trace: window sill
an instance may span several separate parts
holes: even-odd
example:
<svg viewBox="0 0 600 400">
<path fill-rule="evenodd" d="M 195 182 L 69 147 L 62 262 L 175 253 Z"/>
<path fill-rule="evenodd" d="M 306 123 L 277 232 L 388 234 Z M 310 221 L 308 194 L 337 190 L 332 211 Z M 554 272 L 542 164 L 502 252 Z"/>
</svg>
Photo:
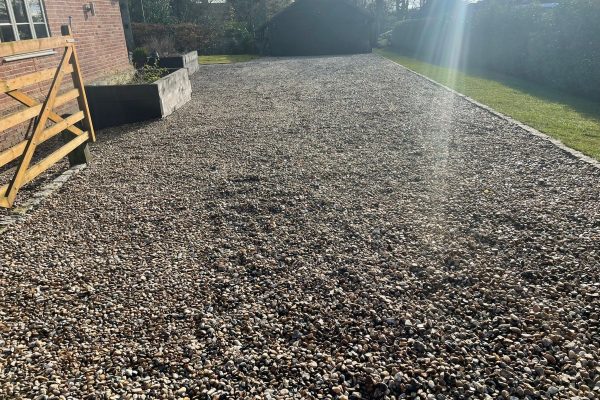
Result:
<svg viewBox="0 0 600 400">
<path fill-rule="evenodd" d="M 3 57 L 4 62 L 8 62 L 27 59 L 40 57 L 52 55 L 57 54 L 56 51 L 52 50 L 45 50 L 41 51 L 38 51 L 29 53 Z"/>
</svg>

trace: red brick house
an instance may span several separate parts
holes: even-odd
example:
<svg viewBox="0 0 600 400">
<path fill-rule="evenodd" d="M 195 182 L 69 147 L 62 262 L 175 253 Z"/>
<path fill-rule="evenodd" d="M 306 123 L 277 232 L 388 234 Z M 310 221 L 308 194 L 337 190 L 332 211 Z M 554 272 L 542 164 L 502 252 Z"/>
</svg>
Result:
<svg viewBox="0 0 600 400">
<path fill-rule="evenodd" d="M 75 39 L 83 76 L 86 83 L 105 79 L 111 76 L 123 73 L 131 69 L 129 62 L 119 4 L 119 0 L 96 0 L 92 2 L 81 0 L 0 0 L 0 41 L 3 42 L 61 35 L 61 25 L 70 24 Z M 0 61 L 0 79 L 6 79 L 45 69 L 57 67 L 58 55 L 49 50 L 16 57 L 6 57 Z M 26 133 L 28 127 L 22 126 L 17 129 L 0 134 L 0 151 L 21 140 Z M 0 115 L 5 115 L 14 111 L 20 107 L 5 95 L 0 95 Z M 28 87 L 27 93 L 42 100 L 47 93 L 46 84 Z"/>
</svg>

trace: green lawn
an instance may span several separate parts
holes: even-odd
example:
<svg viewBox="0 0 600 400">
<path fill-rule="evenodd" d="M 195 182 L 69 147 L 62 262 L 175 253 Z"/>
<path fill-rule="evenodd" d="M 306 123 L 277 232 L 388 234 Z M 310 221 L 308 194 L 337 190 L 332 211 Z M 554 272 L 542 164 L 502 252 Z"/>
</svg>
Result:
<svg viewBox="0 0 600 400">
<path fill-rule="evenodd" d="M 219 55 L 199 56 L 199 64 L 203 65 L 214 64 L 227 64 L 250 61 L 259 57 L 258 55 L 246 54 L 241 55 Z"/>
<path fill-rule="evenodd" d="M 596 159 L 600 160 L 600 103 L 594 102 L 521 80 L 497 74 L 454 70 L 434 65 L 387 50 L 376 50 L 376 53 L 441 83 L 536 129 L 558 139 L 568 146 Z"/>
</svg>

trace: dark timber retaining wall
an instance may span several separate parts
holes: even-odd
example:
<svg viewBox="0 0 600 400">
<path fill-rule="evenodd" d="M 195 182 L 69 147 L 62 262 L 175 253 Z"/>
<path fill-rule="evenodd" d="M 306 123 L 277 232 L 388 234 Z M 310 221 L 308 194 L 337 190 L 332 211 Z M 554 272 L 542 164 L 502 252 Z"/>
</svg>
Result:
<svg viewBox="0 0 600 400">
<path fill-rule="evenodd" d="M 93 123 L 97 129 L 153 119 L 166 117 L 189 101 L 191 97 L 191 85 L 187 69 L 183 68 L 175 71 L 151 84 L 117 85 L 91 85 L 85 87 Z"/>
<path fill-rule="evenodd" d="M 191 75 L 199 70 L 198 56 L 197 51 L 193 51 L 182 55 L 161 57 L 158 62 L 160 67 L 172 69 L 179 68 L 185 68 L 188 70 L 188 74 Z"/>
</svg>

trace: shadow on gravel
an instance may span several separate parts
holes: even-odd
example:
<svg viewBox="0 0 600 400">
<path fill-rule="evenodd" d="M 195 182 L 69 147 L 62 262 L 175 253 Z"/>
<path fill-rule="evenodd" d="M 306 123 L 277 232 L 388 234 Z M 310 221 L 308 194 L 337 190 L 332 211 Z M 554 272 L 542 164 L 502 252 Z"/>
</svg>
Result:
<svg viewBox="0 0 600 400">
<path fill-rule="evenodd" d="M 132 133 L 140 129 L 148 127 L 152 124 L 156 122 L 161 121 L 161 119 L 154 119 L 146 121 L 128 124 L 120 126 L 96 130 L 96 144 L 98 144 L 106 142 L 110 142 L 115 139 L 120 138 L 127 133 Z"/>
</svg>

